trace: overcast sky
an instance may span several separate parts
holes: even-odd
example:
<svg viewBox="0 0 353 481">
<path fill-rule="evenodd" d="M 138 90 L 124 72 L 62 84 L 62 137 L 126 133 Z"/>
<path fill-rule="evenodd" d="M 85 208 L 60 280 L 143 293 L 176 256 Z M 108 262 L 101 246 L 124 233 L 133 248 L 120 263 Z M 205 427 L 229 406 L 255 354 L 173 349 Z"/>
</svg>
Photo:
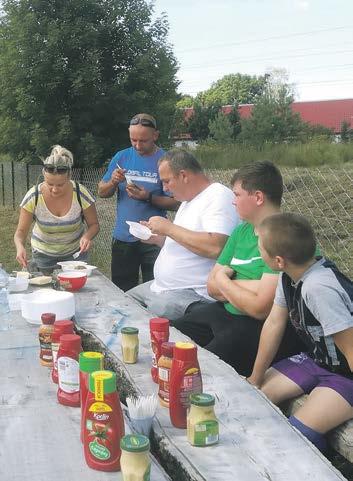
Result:
<svg viewBox="0 0 353 481">
<path fill-rule="evenodd" d="M 289 74 L 289 81 L 296 85 L 296 100 L 313 100 L 343 98 L 353 98 L 353 0 L 155 0 L 155 13 L 166 12 L 170 26 L 169 38 L 180 66 L 178 77 L 181 83 L 178 91 L 193 95 L 210 87 L 211 83 L 230 73 L 254 74 L 260 75 L 273 68 L 285 68 Z"/>
</svg>

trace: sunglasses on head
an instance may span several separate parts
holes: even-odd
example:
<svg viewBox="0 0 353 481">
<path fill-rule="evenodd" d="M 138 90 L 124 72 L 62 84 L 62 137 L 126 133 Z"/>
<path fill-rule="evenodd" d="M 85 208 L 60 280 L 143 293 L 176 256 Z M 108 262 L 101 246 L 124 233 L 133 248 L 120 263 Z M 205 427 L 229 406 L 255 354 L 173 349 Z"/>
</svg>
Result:
<svg viewBox="0 0 353 481">
<path fill-rule="evenodd" d="M 150 127 L 156 129 L 156 122 L 150 119 L 138 117 L 131 118 L 130 125 L 136 125 L 141 124 L 139 125 Z"/>
<path fill-rule="evenodd" d="M 61 174 L 69 172 L 70 168 L 71 167 L 65 166 L 58 166 L 48 165 L 44 165 L 44 171 L 48 173 L 55 174 Z"/>
</svg>

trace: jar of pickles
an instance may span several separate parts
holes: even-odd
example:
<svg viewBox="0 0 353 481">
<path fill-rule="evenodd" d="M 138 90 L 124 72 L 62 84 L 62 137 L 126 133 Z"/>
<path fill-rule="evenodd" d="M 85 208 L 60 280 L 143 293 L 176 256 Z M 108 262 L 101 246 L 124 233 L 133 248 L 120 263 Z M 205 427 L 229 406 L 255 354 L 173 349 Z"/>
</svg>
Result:
<svg viewBox="0 0 353 481">
<path fill-rule="evenodd" d="M 190 397 L 190 405 L 187 416 L 187 438 L 191 445 L 203 447 L 212 445 L 218 443 L 219 439 L 219 425 L 214 411 L 215 399 L 212 395 L 204 393 L 192 394 Z"/>
</svg>

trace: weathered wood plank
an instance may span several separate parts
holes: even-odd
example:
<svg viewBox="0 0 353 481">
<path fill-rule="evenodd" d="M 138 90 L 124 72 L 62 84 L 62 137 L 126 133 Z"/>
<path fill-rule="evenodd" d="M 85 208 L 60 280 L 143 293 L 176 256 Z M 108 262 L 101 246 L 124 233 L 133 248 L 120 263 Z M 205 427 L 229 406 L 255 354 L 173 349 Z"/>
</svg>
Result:
<svg viewBox="0 0 353 481">
<path fill-rule="evenodd" d="M 207 351 L 199 349 L 199 359 L 203 375 L 204 391 L 212 393 L 217 397 L 216 411 L 220 422 L 221 440 L 219 445 L 203 449 L 193 447 L 188 444 L 184 430 L 175 429 L 171 425 L 168 412 L 165 408 L 159 407 L 154 428 L 159 442 L 163 446 L 162 455 L 169 456 L 181 464 L 189 474 L 190 479 L 225 480 L 261 480 L 312 481 L 336 480 L 344 478 L 320 452 L 288 423 L 284 415 L 259 392 L 246 383 L 234 370 Z M 148 312 L 138 306 L 100 274 L 90 277 L 89 285 L 77 294 L 77 322 L 84 329 L 90 331 L 107 346 L 117 361 L 117 365 L 125 377 L 123 382 L 131 383 L 131 388 L 147 395 L 156 391 L 156 386 L 152 381 L 149 373 L 150 359 Z M 122 365 L 119 360 L 121 356 L 119 335 L 113 332 L 123 325 L 131 325 L 140 328 L 140 361 L 134 365 Z M 185 336 L 172 328 L 170 340 L 185 340 Z"/>
<path fill-rule="evenodd" d="M 49 369 L 39 365 L 38 327 L 29 325 L 17 311 L 13 316 L 15 328 L 9 331 L 1 331 L 0 361 L 0 481 L 74 481 L 83 480 L 87 481 L 122 480 L 121 473 L 105 473 L 92 470 L 86 465 L 80 440 L 80 409 L 63 406 L 58 403 L 56 398 L 57 386 L 52 383 Z M 165 481 L 170 479 L 153 459 L 152 480 Z"/>
</svg>

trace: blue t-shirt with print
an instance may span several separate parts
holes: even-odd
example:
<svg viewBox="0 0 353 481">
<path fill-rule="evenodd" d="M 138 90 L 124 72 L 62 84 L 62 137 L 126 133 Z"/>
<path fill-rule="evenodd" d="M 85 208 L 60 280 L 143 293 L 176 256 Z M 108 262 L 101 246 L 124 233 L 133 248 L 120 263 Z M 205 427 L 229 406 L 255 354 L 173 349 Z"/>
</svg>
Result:
<svg viewBox="0 0 353 481">
<path fill-rule="evenodd" d="M 159 149 L 153 154 L 149 156 L 141 156 L 132 146 L 115 154 L 110 163 L 107 170 L 102 179 L 105 183 L 111 179 L 112 172 L 119 166 L 125 170 L 125 174 L 130 176 L 132 182 L 138 186 L 142 187 L 156 195 L 161 196 L 165 195 L 158 171 L 158 161 L 165 153 L 163 149 Z M 117 206 L 116 221 L 113 233 L 113 238 L 127 242 L 134 242 L 138 240 L 129 233 L 129 227 L 126 221 L 134 221 L 147 220 L 152 216 L 162 216 L 166 217 L 166 211 L 154 206 L 147 202 L 130 198 L 126 191 L 126 181 L 118 183 L 117 196 Z"/>
</svg>

